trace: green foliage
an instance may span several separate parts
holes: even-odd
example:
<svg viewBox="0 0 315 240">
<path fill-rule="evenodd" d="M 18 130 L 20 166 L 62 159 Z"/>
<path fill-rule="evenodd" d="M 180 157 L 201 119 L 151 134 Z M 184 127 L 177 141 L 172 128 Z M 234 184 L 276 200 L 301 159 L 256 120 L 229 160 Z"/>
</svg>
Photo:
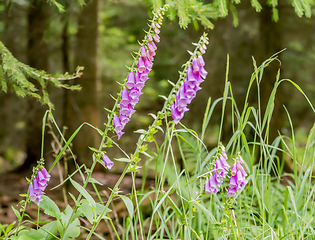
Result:
<svg viewBox="0 0 315 240">
<path fill-rule="evenodd" d="M 53 75 L 47 74 L 44 70 L 40 71 L 18 61 L 10 52 L 4 45 L 1 41 L 0 44 L 0 90 L 7 92 L 9 88 L 19 96 L 22 97 L 30 96 L 35 98 L 43 104 L 46 104 L 53 109 L 53 105 L 50 100 L 48 95 L 47 88 L 47 83 L 50 82 L 56 87 L 60 88 L 64 88 L 72 90 L 80 90 L 81 87 L 78 85 L 70 86 L 61 82 L 62 81 L 74 79 L 79 77 L 82 75 L 81 71 L 84 68 L 80 67 L 77 68 L 77 72 L 71 75 L 67 74 L 57 74 Z M 42 95 L 38 94 L 38 88 L 35 86 L 36 84 L 29 81 L 30 78 L 36 80 L 37 84 L 41 87 Z"/>
</svg>

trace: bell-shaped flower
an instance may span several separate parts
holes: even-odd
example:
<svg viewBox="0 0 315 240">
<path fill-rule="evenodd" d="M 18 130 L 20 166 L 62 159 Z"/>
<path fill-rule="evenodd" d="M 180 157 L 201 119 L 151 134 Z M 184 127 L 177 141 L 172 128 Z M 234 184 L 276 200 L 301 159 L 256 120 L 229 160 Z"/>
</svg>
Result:
<svg viewBox="0 0 315 240">
<path fill-rule="evenodd" d="M 157 48 L 153 41 L 148 43 L 148 48 L 149 52 L 155 52 L 155 51 Z"/>
<path fill-rule="evenodd" d="M 153 62 L 154 60 L 154 56 L 156 55 L 155 51 L 151 52 L 148 50 L 147 51 L 147 57 L 149 60 Z"/>
<path fill-rule="evenodd" d="M 133 71 L 131 71 L 128 75 L 126 85 L 128 89 L 130 89 L 134 87 L 135 79 L 135 75 Z"/>
<path fill-rule="evenodd" d="M 142 93 L 139 89 L 135 88 L 134 88 L 130 90 L 129 95 L 132 99 L 136 98 L 140 98 L 139 97 Z"/>
<path fill-rule="evenodd" d="M 193 72 L 195 73 L 199 71 L 199 66 L 198 61 L 196 57 L 194 57 L 192 63 Z"/>
<path fill-rule="evenodd" d="M 147 68 L 142 57 L 139 57 L 138 62 L 138 69 L 139 73 L 142 73 Z"/>
<path fill-rule="evenodd" d="M 121 95 L 121 99 L 120 104 L 124 106 L 128 106 L 130 101 L 129 95 L 127 89 L 125 88 L 123 88 Z"/>
<path fill-rule="evenodd" d="M 124 126 L 130 121 L 130 118 L 129 118 L 125 115 L 120 114 L 120 118 L 119 116 L 121 124 Z"/>
<path fill-rule="evenodd" d="M 106 167 L 109 169 L 111 169 L 113 167 L 114 163 L 114 162 L 111 161 L 108 156 L 104 153 L 103 152 L 103 157 L 102 157 Z"/>
<path fill-rule="evenodd" d="M 215 178 L 212 174 L 208 180 L 206 180 L 205 185 L 205 193 L 212 193 L 216 194 L 219 190 L 219 189 L 216 182 Z"/>
<path fill-rule="evenodd" d="M 145 46 L 142 46 L 140 50 L 140 53 L 141 57 L 145 58 L 146 56 L 147 55 Z"/>
<path fill-rule="evenodd" d="M 161 33 L 160 32 L 159 28 L 154 28 L 155 33 L 157 34 Z"/>
<path fill-rule="evenodd" d="M 205 62 L 201 54 L 200 56 L 199 54 L 198 59 L 198 65 L 200 66 L 204 66 L 205 64 Z"/>
<path fill-rule="evenodd" d="M 148 57 L 145 57 L 144 60 L 145 66 L 146 64 L 147 69 L 150 69 L 151 70 L 153 66 L 152 60 L 151 62 Z"/>
<path fill-rule="evenodd" d="M 178 111 L 182 111 L 187 105 L 189 100 L 188 100 L 184 91 L 184 85 L 182 85 L 179 89 L 176 96 L 175 105 L 177 107 Z"/>
<path fill-rule="evenodd" d="M 114 126 L 116 133 L 122 131 L 122 130 L 124 127 L 121 123 L 119 118 L 115 113 L 113 121 L 114 122 Z M 124 113 L 123 115 L 125 115 Z"/>
<path fill-rule="evenodd" d="M 120 110 L 120 114 L 128 116 L 130 118 L 135 111 L 132 107 L 131 104 L 128 104 L 128 106 L 121 106 Z"/>
<path fill-rule="evenodd" d="M 202 65 L 199 69 L 199 73 L 202 78 L 205 79 L 208 73 Z"/>
<path fill-rule="evenodd" d="M 136 78 L 135 86 L 136 90 L 137 88 L 140 92 L 141 90 L 144 86 L 145 82 L 144 84 L 144 81 L 141 81 L 141 75 L 140 78 Z"/>
<path fill-rule="evenodd" d="M 151 35 L 151 34 L 148 35 L 148 39 L 151 43 L 153 40 L 153 39 Z"/>
<path fill-rule="evenodd" d="M 244 187 L 248 182 L 245 178 L 247 175 L 247 174 L 241 165 L 242 160 L 237 160 L 233 165 L 231 171 L 231 176 L 229 184 L 229 188 L 228 192 L 229 197 L 235 196 L 236 193 L 235 192 L 236 190 L 239 191 L 243 189 Z M 239 158 L 241 159 L 241 157 Z"/>
<path fill-rule="evenodd" d="M 46 180 L 46 182 L 50 180 L 51 176 L 48 172 L 45 167 L 42 167 L 41 171 L 43 175 Z"/>
<path fill-rule="evenodd" d="M 153 37 L 153 38 L 155 41 L 155 42 L 159 43 L 160 42 L 160 38 L 158 34 L 155 34 Z"/>
</svg>

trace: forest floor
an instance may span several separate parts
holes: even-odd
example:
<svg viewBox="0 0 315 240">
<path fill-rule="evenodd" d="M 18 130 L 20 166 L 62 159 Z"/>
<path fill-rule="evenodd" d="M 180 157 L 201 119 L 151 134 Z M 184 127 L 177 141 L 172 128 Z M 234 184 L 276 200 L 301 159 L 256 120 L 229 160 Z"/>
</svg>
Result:
<svg viewBox="0 0 315 240">
<path fill-rule="evenodd" d="M 5 173 L 0 176 L 0 224 L 9 224 L 17 220 L 11 206 L 12 206 L 19 211 L 19 202 L 24 199 L 18 195 L 27 192 L 28 187 L 26 177 L 30 178 L 30 174 L 26 175 L 14 173 Z M 97 185 L 103 200 L 105 203 L 111 191 L 107 188 L 113 188 L 120 175 L 111 173 L 107 171 L 108 172 L 95 172 L 91 176 L 104 185 Z M 61 187 L 51 190 L 49 190 L 60 183 L 58 172 L 51 172 L 52 176 L 45 191 L 46 195 L 50 197 L 59 207 L 62 212 L 66 206 Z M 123 202 L 120 198 L 114 200 L 110 206 L 111 211 L 110 216 L 114 223 L 119 233 L 121 233 L 123 223 L 122 221 L 123 217 L 129 215 Z M 108 239 L 116 239 L 116 238 L 108 220 L 105 220 L 100 223 L 95 232 Z M 132 187 L 132 179 L 130 175 L 126 175 L 119 187 L 123 194 L 130 194 Z M 36 204 L 32 203 L 30 207 L 29 204 L 26 209 L 26 213 L 30 216 L 32 221 L 36 221 L 38 212 Z M 41 222 L 56 220 L 52 217 L 47 215 L 41 210 L 39 215 Z M 87 228 L 91 228 L 93 226 L 84 218 L 80 217 L 81 225 Z M 68 185 L 66 191 L 76 195 L 77 191 L 73 187 Z M 97 197 L 91 185 L 87 189 L 97 202 Z M 85 230 L 81 229 L 81 235 L 78 239 L 85 239 L 88 233 Z M 135 183 L 137 189 L 141 188 L 141 179 L 137 177 Z M 79 183 L 82 184 L 81 176 L 75 175 L 73 179 Z M 154 184 L 154 180 L 148 180 L 146 183 L 147 187 Z M 73 207 L 74 203 L 67 193 L 69 204 Z M 35 227 L 35 224 L 27 223 L 25 227 L 30 228 Z M 96 237 L 90 239 L 100 239 Z"/>
</svg>

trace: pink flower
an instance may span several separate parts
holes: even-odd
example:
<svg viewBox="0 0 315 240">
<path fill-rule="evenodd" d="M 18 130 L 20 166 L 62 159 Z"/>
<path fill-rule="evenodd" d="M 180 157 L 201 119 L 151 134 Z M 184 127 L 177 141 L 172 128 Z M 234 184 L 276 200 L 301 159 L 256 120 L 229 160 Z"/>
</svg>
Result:
<svg viewBox="0 0 315 240">
<path fill-rule="evenodd" d="M 233 164 L 231 172 L 231 176 L 229 184 L 228 195 L 230 197 L 232 197 L 236 195 L 236 190 L 239 191 L 243 189 L 244 187 L 248 182 L 249 181 L 244 178 L 248 175 L 247 174 L 244 169 L 241 165 L 242 162 L 243 164 L 243 160 L 240 156 L 238 160 Z"/>
<path fill-rule="evenodd" d="M 105 164 L 105 166 L 109 169 L 111 169 L 113 167 L 114 163 L 114 162 L 111 161 L 108 156 L 104 153 L 103 154 L 103 160 Z"/>
</svg>

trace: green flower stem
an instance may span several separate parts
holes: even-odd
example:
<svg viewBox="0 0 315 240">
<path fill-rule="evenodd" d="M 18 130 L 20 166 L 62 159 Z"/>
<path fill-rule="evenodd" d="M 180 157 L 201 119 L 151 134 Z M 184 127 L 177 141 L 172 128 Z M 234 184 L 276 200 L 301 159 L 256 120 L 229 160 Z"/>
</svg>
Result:
<svg viewBox="0 0 315 240">
<path fill-rule="evenodd" d="M 119 179 L 116 183 L 109 197 L 104 209 L 97 219 L 93 227 L 89 233 L 89 234 L 86 239 L 89 240 L 93 233 L 96 228 L 101 220 L 102 220 L 103 216 L 105 213 L 108 207 L 111 202 L 111 201 L 117 194 L 118 188 L 126 173 L 127 173 L 132 162 L 129 162 L 126 166 L 122 174 Z"/>
</svg>

